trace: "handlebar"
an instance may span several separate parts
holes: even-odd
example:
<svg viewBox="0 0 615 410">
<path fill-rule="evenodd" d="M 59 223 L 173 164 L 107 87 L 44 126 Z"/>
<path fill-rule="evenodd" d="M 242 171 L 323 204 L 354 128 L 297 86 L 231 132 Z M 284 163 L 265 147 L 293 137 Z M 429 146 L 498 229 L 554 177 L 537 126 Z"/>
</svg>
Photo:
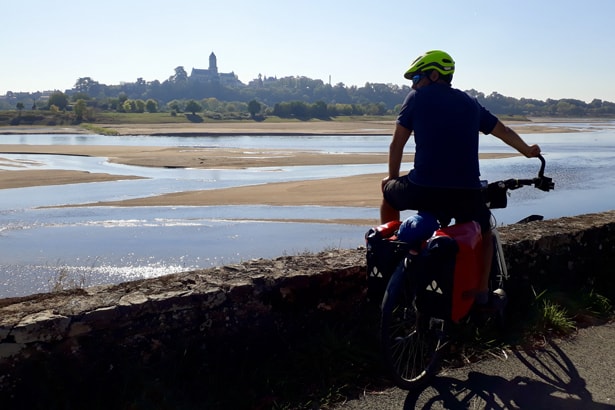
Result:
<svg viewBox="0 0 615 410">
<path fill-rule="evenodd" d="M 526 186 L 534 185 L 534 187 L 543 191 L 547 192 L 554 189 L 554 183 L 552 179 L 543 175 L 544 173 L 546 162 L 543 156 L 539 155 L 538 157 L 542 163 L 538 173 L 538 176 L 530 179 L 511 179 L 489 183 L 486 189 L 486 202 L 490 208 L 505 208 L 507 203 L 506 192 L 508 190 L 514 190 Z"/>
<path fill-rule="evenodd" d="M 554 189 L 554 183 L 551 178 L 544 176 L 544 171 L 546 163 L 544 157 L 542 155 L 538 156 L 541 162 L 541 166 L 537 177 L 530 179 L 510 179 L 503 181 L 499 181 L 495 183 L 499 184 L 503 183 L 506 188 L 512 190 L 517 189 L 523 186 L 528 186 L 532 185 L 536 188 L 547 192 Z"/>
</svg>

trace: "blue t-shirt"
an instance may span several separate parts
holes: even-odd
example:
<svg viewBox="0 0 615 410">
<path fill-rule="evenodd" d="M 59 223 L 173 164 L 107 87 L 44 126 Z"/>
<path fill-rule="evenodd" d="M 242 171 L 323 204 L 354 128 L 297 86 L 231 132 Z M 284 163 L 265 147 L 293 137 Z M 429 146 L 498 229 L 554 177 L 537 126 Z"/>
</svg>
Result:
<svg viewBox="0 0 615 410">
<path fill-rule="evenodd" d="M 474 98 L 462 91 L 445 84 L 435 83 L 410 92 L 405 100 L 397 120 L 399 124 L 413 131 L 416 145 L 414 167 L 408 176 L 412 182 L 419 185 L 446 188 L 467 188 L 474 189 L 480 187 L 480 176 L 478 154 L 478 143 L 479 131 L 485 134 L 490 134 L 499 120 L 485 108 Z"/>
</svg>

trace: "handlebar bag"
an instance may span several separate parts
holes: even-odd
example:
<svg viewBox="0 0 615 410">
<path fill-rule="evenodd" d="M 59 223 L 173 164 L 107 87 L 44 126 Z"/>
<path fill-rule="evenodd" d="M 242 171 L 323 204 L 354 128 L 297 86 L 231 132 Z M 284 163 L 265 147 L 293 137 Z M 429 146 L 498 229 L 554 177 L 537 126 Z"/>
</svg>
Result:
<svg viewBox="0 0 615 410">
<path fill-rule="evenodd" d="M 488 184 L 485 194 L 485 201 L 490 209 L 502 209 L 507 207 L 507 189 L 500 186 L 498 182 Z"/>
</svg>

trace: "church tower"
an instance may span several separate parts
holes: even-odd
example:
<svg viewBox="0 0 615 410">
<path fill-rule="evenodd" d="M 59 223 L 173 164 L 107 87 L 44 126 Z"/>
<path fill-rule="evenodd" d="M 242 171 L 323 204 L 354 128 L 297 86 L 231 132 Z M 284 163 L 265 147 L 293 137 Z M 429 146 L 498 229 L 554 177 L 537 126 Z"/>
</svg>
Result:
<svg viewBox="0 0 615 410">
<path fill-rule="evenodd" d="M 213 52 L 212 52 L 209 57 L 209 72 L 214 75 L 218 75 L 217 60 L 217 58 Z"/>
</svg>

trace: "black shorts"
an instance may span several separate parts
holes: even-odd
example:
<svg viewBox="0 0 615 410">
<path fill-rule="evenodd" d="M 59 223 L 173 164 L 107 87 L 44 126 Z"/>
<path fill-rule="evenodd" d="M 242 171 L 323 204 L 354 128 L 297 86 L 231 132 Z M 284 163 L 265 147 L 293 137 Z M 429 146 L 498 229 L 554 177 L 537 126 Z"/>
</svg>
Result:
<svg viewBox="0 0 615 410">
<path fill-rule="evenodd" d="M 407 175 L 388 181 L 383 190 L 383 196 L 387 203 L 399 211 L 411 209 L 416 210 L 428 211 L 436 215 L 440 219 L 455 219 L 456 223 L 475 221 L 479 223 L 483 232 L 489 231 L 491 227 L 491 213 L 485 202 L 482 191 L 478 189 L 462 189 L 429 187 L 417 185 L 411 182 Z"/>
</svg>

